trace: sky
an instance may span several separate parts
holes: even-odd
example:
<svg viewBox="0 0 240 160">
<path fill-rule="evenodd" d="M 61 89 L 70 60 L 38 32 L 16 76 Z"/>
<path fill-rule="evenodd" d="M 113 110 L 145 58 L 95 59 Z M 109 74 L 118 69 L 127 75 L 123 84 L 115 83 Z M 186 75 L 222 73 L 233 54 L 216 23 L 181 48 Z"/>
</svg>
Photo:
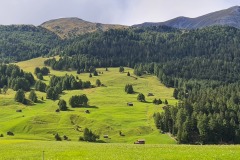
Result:
<svg viewBox="0 0 240 160">
<path fill-rule="evenodd" d="M 119 24 L 128 25 L 139 24 L 145 22 L 161 22 L 180 16 L 192 17 L 192 18 L 223 9 L 238 5 L 240 6 L 240 0 L 0 0 L 0 24 L 4 25 L 15 24 L 30 24 L 39 25 L 46 21 L 54 19 L 70 17 L 77 17 L 87 21 L 110 24 Z"/>
</svg>

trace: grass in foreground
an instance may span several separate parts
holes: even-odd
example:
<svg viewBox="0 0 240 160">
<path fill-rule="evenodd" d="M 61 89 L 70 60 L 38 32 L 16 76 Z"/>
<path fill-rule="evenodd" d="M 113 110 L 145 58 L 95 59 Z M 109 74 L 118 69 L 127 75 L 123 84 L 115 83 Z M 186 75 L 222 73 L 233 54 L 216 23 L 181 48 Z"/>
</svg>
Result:
<svg viewBox="0 0 240 160">
<path fill-rule="evenodd" d="M 0 159 L 5 160 L 31 160 L 42 159 L 43 150 L 44 152 L 45 159 L 58 160 L 82 160 L 86 159 L 91 160 L 163 160 L 161 159 L 168 160 L 178 160 L 176 159 L 185 160 L 236 160 L 240 159 L 240 146 L 236 146 L 232 145 L 228 146 L 218 146 L 214 145 L 204 146 L 177 145 L 145 145 L 123 144 L 96 144 L 92 143 L 70 142 L 59 142 L 37 141 L 11 140 L 0 140 Z"/>
</svg>

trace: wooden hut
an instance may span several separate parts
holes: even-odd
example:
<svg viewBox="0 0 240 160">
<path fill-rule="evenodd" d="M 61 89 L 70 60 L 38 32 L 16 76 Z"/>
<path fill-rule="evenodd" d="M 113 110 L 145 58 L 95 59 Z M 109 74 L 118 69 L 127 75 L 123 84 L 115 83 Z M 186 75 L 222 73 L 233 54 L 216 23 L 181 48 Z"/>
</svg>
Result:
<svg viewBox="0 0 240 160">
<path fill-rule="evenodd" d="M 103 138 L 109 138 L 109 136 L 108 135 L 104 135 Z"/>
<path fill-rule="evenodd" d="M 134 141 L 134 144 L 145 144 L 145 140 L 141 139 L 139 141 L 138 139 L 135 143 Z"/>
<path fill-rule="evenodd" d="M 132 102 L 128 102 L 127 105 L 128 106 L 133 106 L 133 103 Z"/>
</svg>

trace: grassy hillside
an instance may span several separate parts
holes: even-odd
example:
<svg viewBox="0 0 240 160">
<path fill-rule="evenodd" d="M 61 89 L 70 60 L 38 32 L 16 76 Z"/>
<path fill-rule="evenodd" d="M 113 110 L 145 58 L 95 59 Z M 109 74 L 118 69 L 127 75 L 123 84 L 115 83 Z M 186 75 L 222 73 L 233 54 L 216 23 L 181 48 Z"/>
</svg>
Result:
<svg viewBox="0 0 240 160">
<path fill-rule="evenodd" d="M 66 100 L 67 102 L 72 95 L 84 94 L 88 95 L 90 108 L 70 108 L 71 111 L 56 113 L 55 111 L 58 107 L 57 105 L 58 101 L 47 100 L 45 99 L 46 93 L 37 92 L 39 99 L 44 96 L 44 100 L 32 106 L 26 106 L 13 102 L 15 91 L 9 90 L 6 95 L 0 94 L 0 133 L 3 133 L 7 139 L 11 138 L 20 139 L 31 139 L 54 140 L 53 134 L 58 133 L 62 136 L 66 135 L 73 141 L 77 141 L 82 132 L 85 127 L 88 127 L 96 133 L 100 135 L 101 140 L 107 142 L 128 143 L 132 143 L 138 139 L 145 139 L 147 144 L 174 144 L 176 143 L 174 139 L 165 134 L 160 134 L 156 128 L 152 117 L 154 112 L 162 110 L 163 105 L 155 105 L 151 103 L 154 98 L 160 98 L 163 100 L 167 99 L 170 104 L 174 105 L 177 101 L 172 97 L 173 89 L 167 88 L 160 83 L 156 77 L 151 76 L 137 77 L 137 80 L 133 77 L 128 77 L 126 73 L 119 73 L 117 68 L 109 68 L 109 71 L 105 71 L 105 68 L 96 69 L 103 73 L 96 77 L 89 78 L 89 74 L 81 74 L 77 76 L 84 81 L 90 80 L 92 84 L 95 84 L 96 79 L 100 79 L 101 81 L 106 87 L 101 87 L 83 90 L 65 91 L 60 98 Z M 44 58 L 38 58 L 27 61 L 17 63 L 24 71 L 33 72 L 35 68 L 43 66 Z M 124 91 L 125 84 L 132 84 L 135 91 L 145 94 L 147 102 L 143 103 L 137 101 L 137 94 L 128 95 Z M 66 74 L 72 74 L 76 76 L 76 72 L 69 72 L 55 71 L 51 70 L 51 75 L 62 76 Z M 7 131 L 11 131 L 15 133 L 15 137 L 8 137 L 5 135 Z M 133 70 L 129 68 L 125 68 L 125 72 L 130 72 L 133 76 Z M 47 84 L 51 76 L 45 76 L 44 79 Z M 126 106 L 128 102 L 133 102 L 134 106 L 130 107 Z M 149 92 L 155 95 L 151 97 L 146 97 Z M 16 109 L 22 109 L 23 113 L 17 113 Z M 109 139 L 104 139 L 103 135 L 109 135 Z M 126 135 L 124 136 L 119 136 L 119 131 Z M 85 113 L 86 109 L 90 110 L 90 114 Z M 27 98 L 29 93 L 26 93 Z"/>
<path fill-rule="evenodd" d="M 59 142 L 37 141 L 15 140 L 0 140 L 0 150 L 5 151 L 0 153 L 1 159 L 5 160 L 9 159 L 16 160 L 14 159 L 23 160 L 33 160 L 42 158 L 42 151 L 45 151 L 44 154 L 45 159 L 60 160 L 67 160 L 71 159 L 78 160 L 86 159 L 95 160 L 124 160 L 128 159 L 133 160 L 157 160 L 161 159 L 168 160 L 191 160 L 195 159 L 208 160 L 226 160 L 224 159 L 233 160 L 238 160 L 240 156 L 240 146 L 215 146 L 217 145 L 205 146 L 173 145 L 145 145 L 123 144 L 97 144 L 91 143 L 69 142 Z"/>
<path fill-rule="evenodd" d="M 128 28 L 127 26 L 119 25 L 115 25 L 96 23 L 88 22 L 78 18 L 63 18 L 59 19 L 53 20 L 43 23 L 41 26 L 55 33 L 62 38 L 70 38 L 75 36 L 93 32 L 98 31 L 105 31 L 111 29 L 119 29 Z"/>
</svg>

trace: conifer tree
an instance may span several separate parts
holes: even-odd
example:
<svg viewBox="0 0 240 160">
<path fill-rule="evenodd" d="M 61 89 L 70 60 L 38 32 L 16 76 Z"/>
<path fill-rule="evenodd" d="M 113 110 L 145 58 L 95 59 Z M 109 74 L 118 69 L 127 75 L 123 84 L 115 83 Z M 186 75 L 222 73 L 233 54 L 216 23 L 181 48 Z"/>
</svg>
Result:
<svg viewBox="0 0 240 160">
<path fill-rule="evenodd" d="M 16 92 L 15 97 L 15 101 L 17 102 L 24 103 L 25 101 L 25 94 L 23 90 L 21 89 L 20 89 Z"/>
<path fill-rule="evenodd" d="M 29 99 L 33 102 L 36 103 L 37 101 L 37 96 L 34 90 L 31 90 L 29 95 Z"/>
</svg>

